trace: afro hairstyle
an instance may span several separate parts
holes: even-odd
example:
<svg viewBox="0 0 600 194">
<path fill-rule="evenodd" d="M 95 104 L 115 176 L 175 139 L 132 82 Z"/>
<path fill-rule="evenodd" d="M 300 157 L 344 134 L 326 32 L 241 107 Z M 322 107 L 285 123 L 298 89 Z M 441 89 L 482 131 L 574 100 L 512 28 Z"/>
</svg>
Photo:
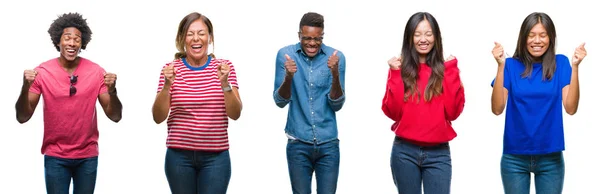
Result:
<svg viewBox="0 0 600 194">
<path fill-rule="evenodd" d="M 86 21 L 81 14 L 77 13 L 65 13 L 57 18 L 49 27 L 48 32 L 51 38 L 53 44 L 58 51 L 60 51 L 59 45 L 61 37 L 65 28 L 74 27 L 80 31 L 82 35 L 81 40 L 82 38 L 82 42 L 81 49 L 85 50 L 87 45 L 91 39 L 92 32 L 88 25 Z"/>
</svg>

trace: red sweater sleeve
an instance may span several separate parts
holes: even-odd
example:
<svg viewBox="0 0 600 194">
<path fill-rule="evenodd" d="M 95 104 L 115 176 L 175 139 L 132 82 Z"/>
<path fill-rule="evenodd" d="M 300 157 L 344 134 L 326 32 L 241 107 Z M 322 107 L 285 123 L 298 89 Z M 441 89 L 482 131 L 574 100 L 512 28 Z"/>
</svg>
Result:
<svg viewBox="0 0 600 194">
<path fill-rule="evenodd" d="M 394 70 L 390 69 L 388 74 L 388 78 L 387 82 L 385 95 L 383 99 L 382 105 L 382 109 L 386 116 L 395 121 L 400 121 L 403 112 L 404 100 L 404 85 L 402 79 L 400 70 Z"/>
<path fill-rule="evenodd" d="M 457 119 L 462 112 L 464 107 L 465 100 L 464 89 L 462 85 L 461 87 L 461 82 L 459 74 L 459 70 L 457 64 L 457 59 L 452 59 L 452 60 L 445 62 L 445 67 L 443 85 L 444 108 L 445 112 L 445 116 L 447 120 L 452 121 Z"/>
</svg>

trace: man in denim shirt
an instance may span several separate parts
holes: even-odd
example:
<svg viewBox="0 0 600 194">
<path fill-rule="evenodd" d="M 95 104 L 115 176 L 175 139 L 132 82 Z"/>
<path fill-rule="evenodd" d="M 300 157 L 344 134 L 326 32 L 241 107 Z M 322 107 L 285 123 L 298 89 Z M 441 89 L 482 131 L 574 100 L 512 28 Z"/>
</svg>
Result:
<svg viewBox="0 0 600 194">
<path fill-rule="evenodd" d="M 336 193 L 340 156 L 335 112 L 341 109 L 345 101 L 344 88 L 345 66 L 345 57 L 341 52 L 322 44 L 324 24 L 323 16 L 317 13 L 309 12 L 301 18 L 298 35 L 301 42 L 281 48 L 278 52 L 276 60 L 276 72 L 273 97 L 277 106 L 282 108 L 289 104 L 288 116 L 285 131 L 288 138 L 287 151 L 287 157 L 289 172 L 293 193 L 298 194 L 311 193 L 311 185 L 313 172 L 315 172 L 317 180 L 317 194 Z"/>
</svg>

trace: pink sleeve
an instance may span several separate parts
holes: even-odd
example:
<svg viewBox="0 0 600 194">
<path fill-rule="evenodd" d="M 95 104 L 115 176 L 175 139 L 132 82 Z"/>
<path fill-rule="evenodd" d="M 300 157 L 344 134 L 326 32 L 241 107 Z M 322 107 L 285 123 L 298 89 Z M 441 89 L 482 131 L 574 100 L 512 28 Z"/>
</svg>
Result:
<svg viewBox="0 0 600 194">
<path fill-rule="evenodd" d="M 457 59 L 453 59 L 444 63 L 445 67 L 443 85 L 443 97 L 445 114 L 446 120 L 452 121 L 457 119 L 459 117 L 463 110 L 465 102 L 465 98 L 464 89 L 461 82 L 459 74 L 460 72 L 457 65 Z"/>
<path fill-rule="evenodd" d="M 382 103 L 382 109 L 385 115 L 394 121 L 398 121 L 402 118 L 404 102 L 404 86 L 401 74 L 401 70 L 394 70 L 390 69 L 388 75 L 388 79 L 386 87 L 386 91 Z"/>
<path fill-rule="evenodd" d="M 99 95 L 102 94 L 109 92 L 107 90 L 106 84 L 105 86 L 104 82 L 104 76 L 106 72 L 102 67 L 100 71 L 101 72 L 99 76 L 100 80 L 100 84 Z"/>
</svg>

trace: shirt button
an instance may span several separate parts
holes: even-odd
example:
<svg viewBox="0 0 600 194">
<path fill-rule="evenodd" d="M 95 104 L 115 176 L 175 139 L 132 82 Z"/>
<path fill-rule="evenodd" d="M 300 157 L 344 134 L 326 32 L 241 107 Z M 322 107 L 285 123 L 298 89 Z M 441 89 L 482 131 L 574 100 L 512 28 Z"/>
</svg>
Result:
<svg viewBox="0 0 600 194">
<path fill-rule="evenodd" d="M 311 112 L 311 114 L 314 114 L 314 112 Z"/>
<path fill-rule="evenodd" d="M 314 71 L 310 70 L 311 73 Z"/>
<path fill-rule="evenodd" d="M 311 84 L 310 82 L 310 86 L 313 86 L 312 82 Z"/>
<path fill-rule="evenodd" d="M 311 97 L 308 99 L 312 101 L 312 97 Z"/>
<path fill-rule="evenodd" d="M 314 128 L 315 128 L 315 125 L 311 126 Z"/>
</svg>

